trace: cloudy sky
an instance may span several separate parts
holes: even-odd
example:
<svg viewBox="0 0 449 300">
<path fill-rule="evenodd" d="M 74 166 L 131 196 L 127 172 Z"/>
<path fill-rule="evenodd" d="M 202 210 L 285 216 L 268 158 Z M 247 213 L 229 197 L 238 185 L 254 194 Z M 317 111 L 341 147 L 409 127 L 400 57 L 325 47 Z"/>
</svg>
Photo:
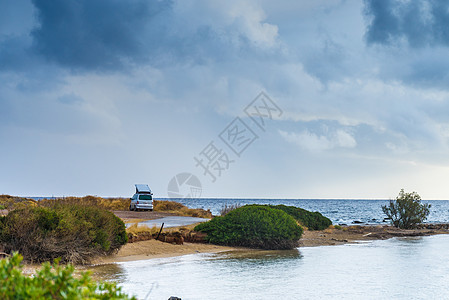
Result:
<svg viewBox="0 0 449 300">
<path fill-rule="evenodd" d="M 390 0 L 243 1 L 119 0 L 89 1 L 0 0 L 0 193 L 30 196 L 75 195 L 132 196 L 134 183 L 149 183 L 157 197 L 167 197 L 168 182 L 179 173 L 191 173 L 202 183 L 202 197 L 325 198 L 394 198 L 401 188 L 418 192 L 424 199 L 449 199 L 448 181 L 449 177 L 449 6 L 445 0 Z"/>
</svg>

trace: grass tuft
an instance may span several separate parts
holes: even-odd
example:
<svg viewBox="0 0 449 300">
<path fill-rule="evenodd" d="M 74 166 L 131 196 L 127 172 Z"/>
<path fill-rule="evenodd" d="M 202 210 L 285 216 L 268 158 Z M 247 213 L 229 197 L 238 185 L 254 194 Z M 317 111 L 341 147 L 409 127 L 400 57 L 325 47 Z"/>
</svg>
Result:
<svg viewBox="0 0 449 300">
<path fill-rule="evenodd" d="M 154 210 L 157 211 L 172 213 L 182 216 L 187 216 L 203 218 L 212 218 L 212 214 L 209 209 L 207 211 L 203 209 L 195 208 L 197 209 L 191 208 L 189 208 L 182 204 L 177 202 L 172 201 L 168 201 L 154 200 Z"/>
</svg>

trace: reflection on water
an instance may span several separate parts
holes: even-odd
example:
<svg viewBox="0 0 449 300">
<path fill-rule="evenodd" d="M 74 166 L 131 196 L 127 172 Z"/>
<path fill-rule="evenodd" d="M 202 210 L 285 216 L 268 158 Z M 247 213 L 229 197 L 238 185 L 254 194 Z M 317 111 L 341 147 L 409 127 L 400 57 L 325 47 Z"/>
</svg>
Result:
<svg viewBox="0 0 449 300">
<path fill-rule="evenodd" d="M 220 260 L 244 260 L 244 262 L 257 262 L 274 261 L 291 258 L 292 259 L 296 259 L 300 257 L 300 252 L 297 248 L 293 250 L 253 250 L 231 251 L 213 254 L 209 259 Z"/>
<path fill-rule="evenodd" d="M 420 238 L 400 238 L 349 245 L 302 248 L 298 251 L 237 251 L 214 254 L 198 254 L 179 257 L 120 263 L 115 268 L 110 265 L 96 267 L 93 271 L 109 280 L 118 281 L 125 291 L 141 298 L 145 297 L 153 284 L 158 285 L 151 293 L 149 299 L 167 299 L 172 295 L 187 299 L 308 299 L 325 298 L 352 299 L 356 298 L 369 299 L 443 299 L 449 297 L 449 253 L 449 235 Z"/>
<path fill-rule="evenodd" d="M 92 277 L 96 280 L 111 281 L 118 282 L 118 283 L 126 281 L 126 273 L 124 269 L 121 265 L 115 264 L 105 264 L 103 265 L 90 266 L 89 268 L 90 273 L 91 272 Z"/>
<path fill-rule="evenodd" d="M 150 227 L 161 227 L 162 223 L 164 223 L 164 228 L 177 227 L 184 226 L 208 221 L 210 220 L 205 218 L 178 216 L 170 216 L 168 217 L 163 217 L 163 218 L 144 221 L 138 223 L 140 227 L 140 225 L 144 225 Z M 127 228 L 133 224 L 129 223 L 131 224 L 127 224 Z"/>
</svg>

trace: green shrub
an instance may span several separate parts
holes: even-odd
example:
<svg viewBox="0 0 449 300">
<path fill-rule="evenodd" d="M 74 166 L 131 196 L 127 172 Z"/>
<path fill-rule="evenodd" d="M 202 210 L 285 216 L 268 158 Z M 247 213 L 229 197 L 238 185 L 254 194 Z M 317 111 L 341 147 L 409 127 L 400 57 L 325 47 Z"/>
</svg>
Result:
<svg viewBox="0 0 449 300">
<path fill-rule="evenodd" d="M 391 221 L 394 226 L 399 228 L 408 229 L 413 228 L 417 225 L 421 223 L 426 219 L 430 212 L 431 204 L 421 204 L 421 197 L 415 192 L 409 193 L 405 193 L 402 188 L 399 194 L 395 200 L 390 200 L 389 205 L 387 206 L 382 206 L 382 210 Z"/>
<path fill-rule="evenodd" d="M 195 230 L 207 233 L 206 240 L 213 244 L 217 244 L 235 246 L 242 246 L 254 248 L 271 249 L 291 249 L 297 246 L 302 233 L 302 229 L 291 216 L 280 210 L 260 205 L 247 205 L 233 210 L 224 216 L 216 217 L 209 221 L 196 226 Z"/>
<path fill-rule="evenodd" d="M 0 223 L 0 240 L 5 252 L 19 251 L 28 262 L 41 262 L 58 258 L 63 262 L 86 263 L 96 256 L 112 254 L 128 241 L 124 222 L 112 213 L 95 207 L 71 205 L 56 205 L 52 207 L 28 207 L 11 211 Z"/>
<path fill-rule="evenodd" d="M 338 230 L 342 230 L 342 226 L 338 225 L 334 225 L 334 228 Z"/>
<path fill-rule="evenodd" d="M 326 217 L 324 217 L 321 213 L 317 212 L 311 212 L 304 209 L 293 206 L 279 205 L 274 206 L 270 205 L 271 208 L 279 209 L 285 212 L 295 218 L 298 222 L 306 227 L 310 230 L 323 230 L 327 228 L 332 224 L 331 220 Z"/>
<path fill-rule="evenodd" d="M 73 277 L 74 269 L 73 265 L 60 266 L 56 261 L 52 266 L 48 262 L 44 263 L 34 276 L 27 276 L 22 273 L 22 269 L 20 264 L 22 257 L 15 252 L 12 257 L 0 260 L 0 298 L 5 300 L 14 299 L 118 299 L 136 299 L 133 297 L 129 297 L 125 294 L 121 292 L 121 288 L 117 287 L 115 283 L 97 283 L 92 280 L 88 272 L 84 272 L 79 276 Z"/>
</svg>

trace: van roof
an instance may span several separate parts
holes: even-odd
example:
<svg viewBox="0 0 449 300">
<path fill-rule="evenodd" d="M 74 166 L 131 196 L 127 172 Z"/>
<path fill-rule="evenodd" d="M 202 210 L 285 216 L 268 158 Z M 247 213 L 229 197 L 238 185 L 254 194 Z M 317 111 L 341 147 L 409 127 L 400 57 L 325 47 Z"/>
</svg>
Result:
<svg viewBox="0 0 449 300">
<path fill-rule="evenodd" d="M 152 192 L 148 185 L 144 184 L 135 184 L 136 189 L 136 193 L 149 193 L 151 194 Z"/>
</svg>

